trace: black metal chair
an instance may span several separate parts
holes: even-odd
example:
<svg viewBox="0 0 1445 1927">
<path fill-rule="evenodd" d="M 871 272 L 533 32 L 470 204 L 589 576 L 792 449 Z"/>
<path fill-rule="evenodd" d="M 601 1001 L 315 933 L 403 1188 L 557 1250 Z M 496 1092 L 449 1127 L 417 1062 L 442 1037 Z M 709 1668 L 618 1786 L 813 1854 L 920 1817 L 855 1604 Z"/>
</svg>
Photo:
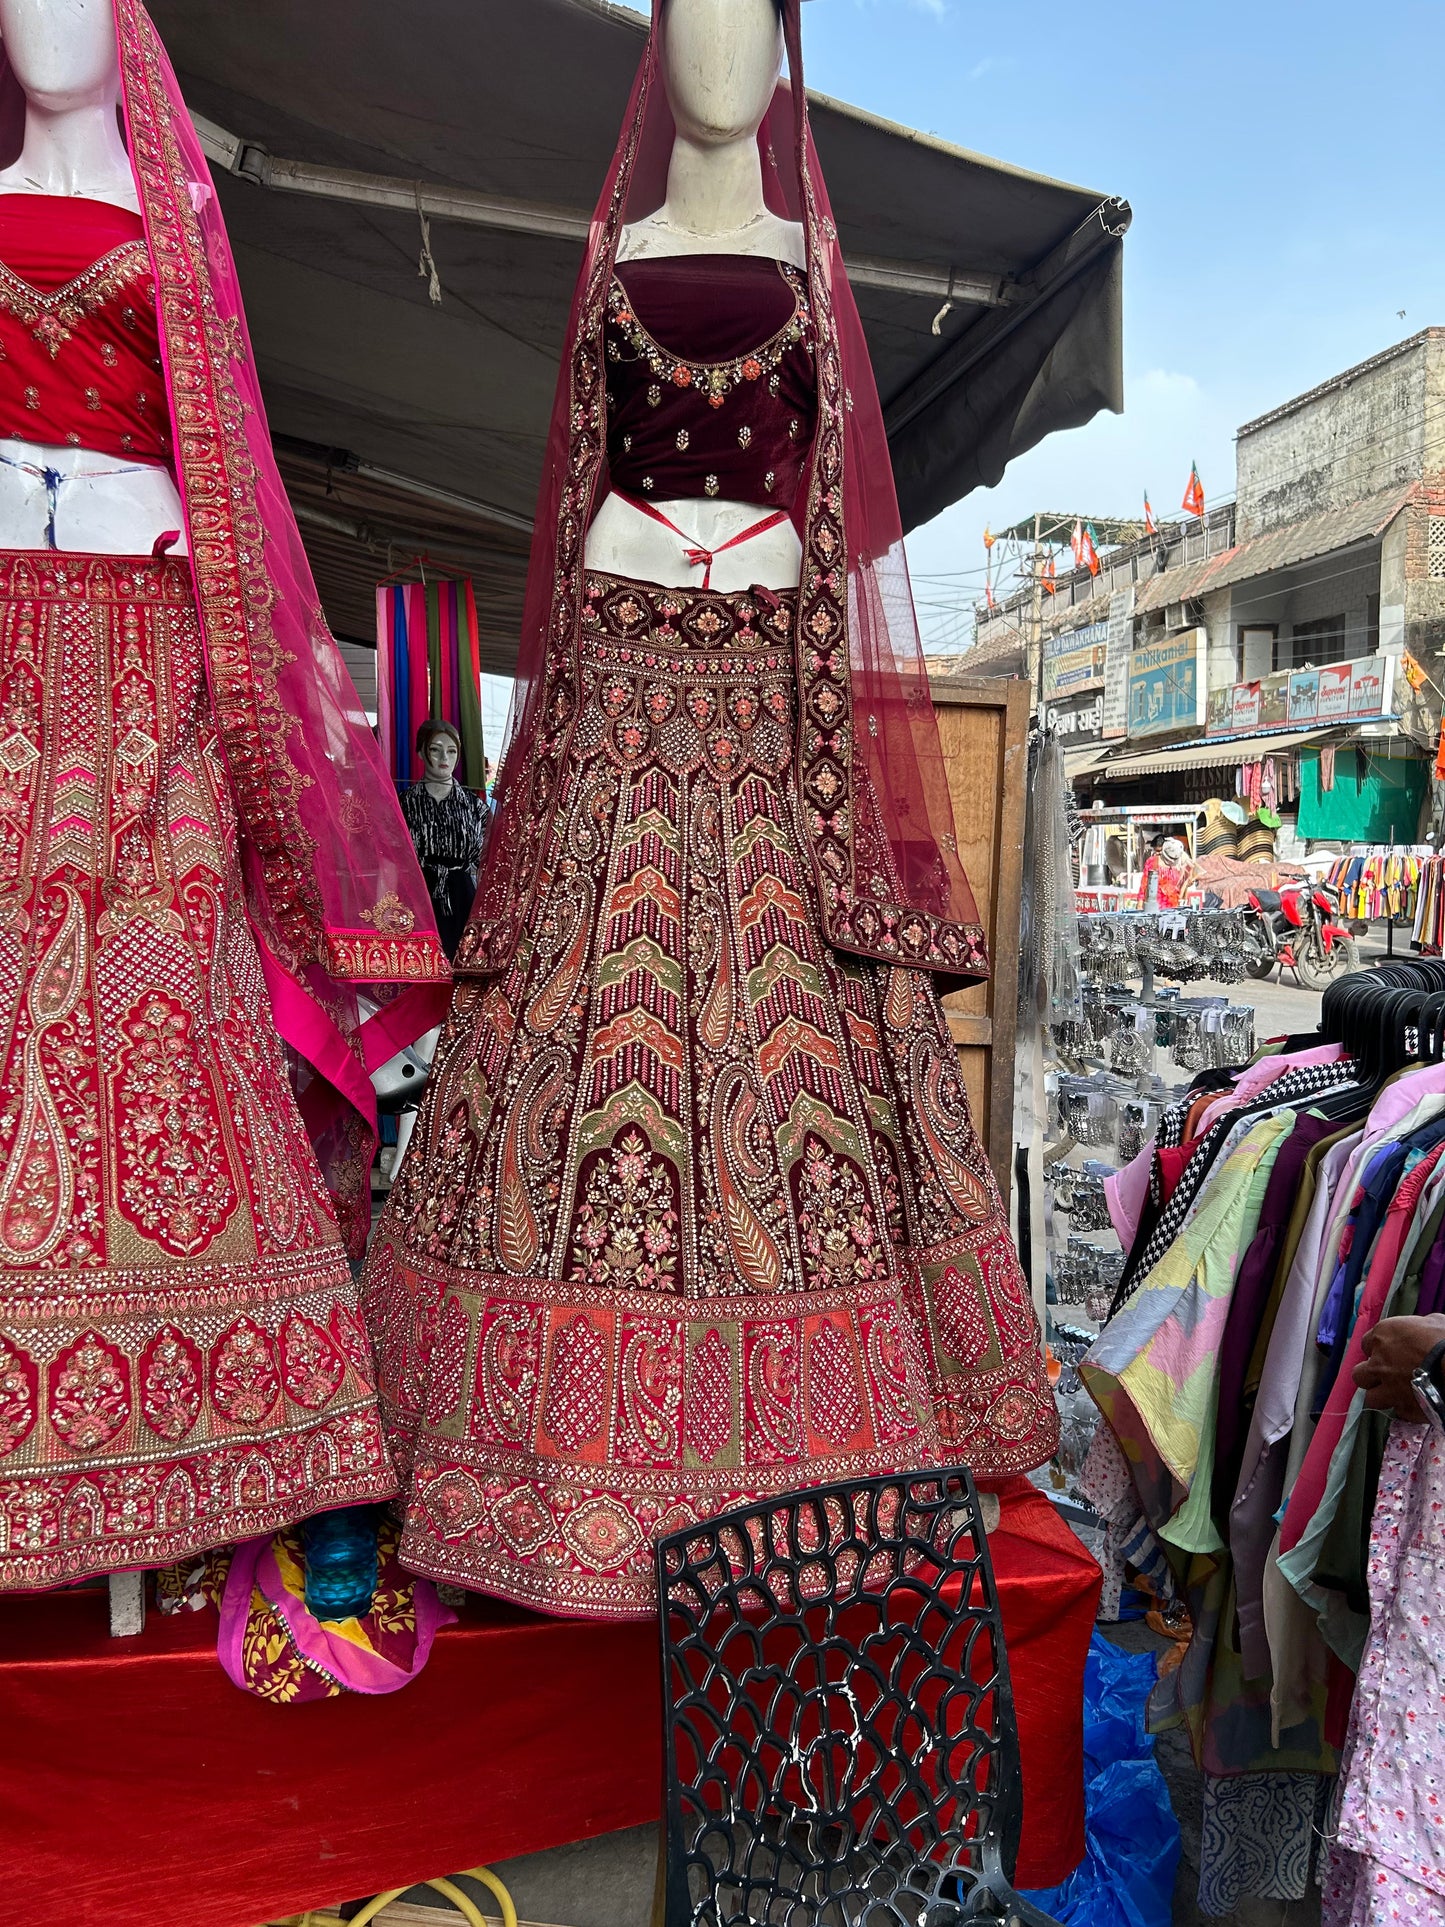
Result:
<svg viewBox="0 0 1445 1927">
<path fill-rule="evenodd" d="M 1022 1794 L 1015 1717 L 996 1588 L 977 1492 L 967 1470 L 939 1471 L 845 1482 L 760 1502 L 659 1539 L 656 1552 L 662 1644 L 665 1742 L 665 1927 L 950 1927 L 965 1920 L 1049 1927 L 1048 1917 L 1021 1900 L 1011 1885 L 1021 1827 Z"/>
</svg>

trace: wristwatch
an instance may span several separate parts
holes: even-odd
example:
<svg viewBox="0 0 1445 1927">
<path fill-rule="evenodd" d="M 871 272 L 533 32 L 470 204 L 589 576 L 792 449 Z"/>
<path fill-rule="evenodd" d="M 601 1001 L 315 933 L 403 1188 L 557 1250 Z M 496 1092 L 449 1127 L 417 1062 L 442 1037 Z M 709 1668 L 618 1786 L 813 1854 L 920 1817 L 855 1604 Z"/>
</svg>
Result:
<svg viewBox="0 0 1445 1927">
<path fill-rule="evenodd" d="M 1441 1363 L 1445 1356 L 1445 1340 L 1441 1340 L 1432 1349 L 1412 1374 L 1412 1386 L 1426 1419 L 1438 1430 L 1445 1434 L 1445 1391 L 1442 1387 Z"/>
</svg>

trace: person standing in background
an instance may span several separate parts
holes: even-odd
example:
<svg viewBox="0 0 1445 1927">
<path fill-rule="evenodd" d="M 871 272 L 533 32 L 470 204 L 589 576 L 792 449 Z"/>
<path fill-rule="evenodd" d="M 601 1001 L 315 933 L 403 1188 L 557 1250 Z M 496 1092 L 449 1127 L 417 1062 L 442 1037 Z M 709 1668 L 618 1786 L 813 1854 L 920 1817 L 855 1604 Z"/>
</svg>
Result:
<svg viewBox="0 0 1445 1927">
<path fill-rule="evenodd" d="M 458 784 L 454 774 L 461 751 L 461 735 L 451 723 L 430 719 L 417 730 L 416 748 L 424 763 L 424 778 L 402 794 L 401 806 L 430 895 L 443 947 L 449 960 L 455 955 L 475 893 L 480 862 L 492 814 L 487 798 Z"/>
</svg>

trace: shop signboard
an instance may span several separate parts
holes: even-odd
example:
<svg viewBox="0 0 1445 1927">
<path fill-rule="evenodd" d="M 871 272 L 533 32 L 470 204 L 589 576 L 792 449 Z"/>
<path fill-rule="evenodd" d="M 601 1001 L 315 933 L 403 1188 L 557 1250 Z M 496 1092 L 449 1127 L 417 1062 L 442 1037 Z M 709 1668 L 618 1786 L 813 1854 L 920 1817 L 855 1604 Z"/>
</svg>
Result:
<svg viewBox="0 0 1445 1927">
<path fill-rule="evenodd" d="M 1316 669 L 1290 672 L 1288 721 L 1296 726 L 1360 720 L 1391 713 L 1396 657 L 1374 655 Z"/>
<path fill-rule="evenodd" d="M 1205 631 L 1196 627 L 1163 641 L 1135 648 L 1130 658 L 1128 696 L 1128 733 L 1130 740 L 1163 736 L 1199 729 L 1206 721 L 1204 648 Z"/>
<path fill-rule="evenodd" d="M 1395 658 L 1378 655 L 1315 669 L 1284 671 L 1247 683 L 1237 683 L 1211 692 L 1208 705 L 1208 736 L 1233 737 L 1277 729 L 1310 727 L 1322 724 L 1365 719 L 1390 713 Z"/>
<path fill-rule="evenodd" d="M 1103 688 L 1108 630 L 1107 622 L 1098 622 L 1045 639 L 1044 647 L 1043 692 L 1045 701 L 1079 694 Z"/>
<path fill-rule="evenodd" d="M 1048 703 L 1045 712 L 1046 725 L 1053 730 L 1063 748 L 1077 748 L 1098 742 L 1102 739 L 1104 698 L 1101 691 Z"/>
<path fill-rule="evenodd" d="M 1102 708 L 1102 735 L 1107 741 L 1127 736 L 1129 666 L 1133 640 L 1134 588 L 1130 588 L 1110 595 Z"/>
<path fill-rule="evenodd" d="M 1226 685 L 1211 692 L 1209 696 L 1207 734 L 1211 737 L 1230 737 L 1285 727 L 1288 721 L 1289 672 L 1277 672 L 1251 681 Z"/>
<path fill-rule="evenodd" d="M 1255 682 L 1233 685 L 1229 720 L 1232 733 L 1243 733 L 1259 729 L 1261 705 L 1261 683 Z"/>
</svg>

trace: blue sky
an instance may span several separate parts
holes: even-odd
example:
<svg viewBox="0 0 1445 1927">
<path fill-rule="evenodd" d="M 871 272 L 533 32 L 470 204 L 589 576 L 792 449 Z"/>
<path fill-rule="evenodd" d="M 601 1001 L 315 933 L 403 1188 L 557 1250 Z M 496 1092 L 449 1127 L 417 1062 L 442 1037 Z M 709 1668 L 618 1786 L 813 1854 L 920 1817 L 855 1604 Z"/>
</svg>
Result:
<svg viewBox="0 0 1445 1927">
<path fill-rule="evenodd" d="M 1389 0 L 1366 8 L 1336 0 L 1218 0 L 1192 7 L 977 4 L 979 0 L 812 0 L 803 11 L 809 85 L 985 154 L 1129 199 L 1135 214 L 1125 251 L 1125 413 L 1050 439 L 1013 464 L 996 490 L 976 493 L 909 539 L 925 630 L 940 642 L 960 627 L 933 604 L 970 602 L 981 580 L 983 525 L 1002 526 L 1040 507 L 1135 515 L 1146 485 L 1157 513 L 1176 511 L 1194 459 L 1210 498 L 1233 490 L 1233 432 L 1242 422 L 1426 325 L 1445 322 L 1445 162 L 1441 140 L 1440 76 L 1445 59 L 1445 7 L 1437 0 Z"/>
</svg>

